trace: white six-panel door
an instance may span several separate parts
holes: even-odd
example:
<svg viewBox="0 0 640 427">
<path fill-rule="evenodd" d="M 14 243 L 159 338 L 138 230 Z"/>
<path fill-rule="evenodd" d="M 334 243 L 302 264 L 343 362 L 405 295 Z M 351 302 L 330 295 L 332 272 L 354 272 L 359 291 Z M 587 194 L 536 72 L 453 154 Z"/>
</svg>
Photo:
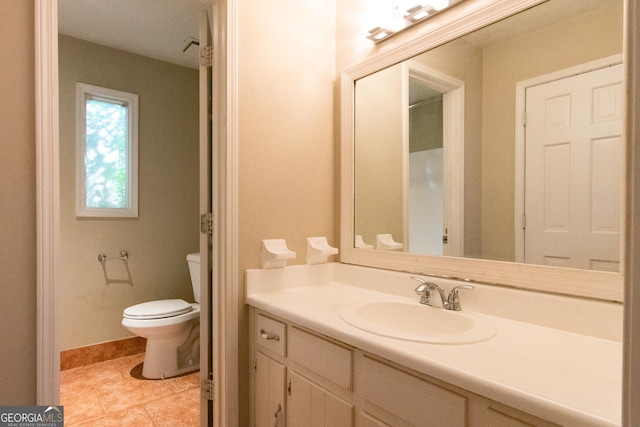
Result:
<svg viewBox="0 0 640 427">
<path fill-rule="evenodd" d="M 623 65 L 616 65 L 529 88 L 526 92 L 525 231 L 525 262 L 531 263 L 619 272 L 620 254 L 621 198 L 623 185 L 623 140 L 622 136 L 623 118 Z"/>
</svg>

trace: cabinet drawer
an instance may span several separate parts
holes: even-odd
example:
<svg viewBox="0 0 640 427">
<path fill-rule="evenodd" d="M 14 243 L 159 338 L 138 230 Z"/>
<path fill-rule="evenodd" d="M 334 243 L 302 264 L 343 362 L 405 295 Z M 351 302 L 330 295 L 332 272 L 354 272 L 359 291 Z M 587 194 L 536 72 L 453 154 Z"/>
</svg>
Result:
<svg viewBox="0 0 640 427">
<path fill-rule="evenodd" d="M 363 396 L 365 400 L 414 426 L 426 427 L 431 426 L 466 426 L 467 408 L 467 398 L 458 394 L 400 370 L 370 358 L 363 357 Z"/>
<path fill-rule="evenodd" d="M 257 344 L 282 356 L 286 356 L 285 352 L 286 346 L 286 325 L 283 323 L 258 313 L 256 320 L 256 342 Z"/>
<path fill-rule="evenodd" d="M 313 372 L 320 375 L 339 386 L 347 390 L 352 390 L 352 351 L 349 349 L 324 339 L 296 328 L 292 327 L 290 330 L 289 343 L 289 355 L 290 359 Z"/>
</svg>

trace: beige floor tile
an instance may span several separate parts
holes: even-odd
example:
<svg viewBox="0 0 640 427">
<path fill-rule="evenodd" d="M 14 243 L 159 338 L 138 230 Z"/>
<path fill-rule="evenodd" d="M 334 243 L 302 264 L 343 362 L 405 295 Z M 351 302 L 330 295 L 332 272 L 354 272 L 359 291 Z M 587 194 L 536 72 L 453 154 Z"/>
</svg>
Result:
<svg viewBox="0 0 640 427">
<path fill-rule="evenodd" d="M 198 426 L 200 422 L 200 409 L 199 405 L 200 393 L 199 389 L 191 389 L 170 397 L 165 398 L 143 405 L 155 423 L 159 427 Z"/>
<path fill-rule="evenodd" d="M 199 372 L 196 372 L 189 374 L 172 378 L 165 380 L 170 386 L 175 393 L 180 393 L 180 392 L 194 388 L 199 388 L 200 382 Z"/>
<path fill-rule="evenodd" d="M 99 419 L 93 420 L 80 424 L 81 427 L 121 427 L 125 426 L 136 427 L 155 427 L 153 420 L 142 406 L 139 406 L 116 412 L 105 416 Z"/>
<path fill-rule="evenodd" d="M 104 406 L 107 413 L 118 411 L 145 403 L 146 402 L 164 397 L 173 395 L 174 393 L 170 386 L 162 381 L 141 380 L 133 378 L 124 378 L 120 380 L 96 385 L 96 389 L 101 402 Z"/>
<path fill-rule="evenodd" d="M 141 364 L 145 355 L 141 354 L 66 370 L 61 373 L 61 402 L 65 408 L 65 426 L 133 426 L 137 427 L 156 426 L 198 426 L 200 417 L 200 392 L 198 372 L 164 380 L 146 380 L 141 377 Z"/>
<path fill-rule="evenodd" d="M 135 355 L 116 359 L 113 361 L 125 377 L 128 377 L 133 369 L 142 364 L 144 359 L 144 354 L 139 354 Z"/>
<path fill-rule="evenodd" d="M 63 386 L 74 387 L 87 387 L 102 383 L 120 380 L 124 378 L 124 376 L 113 361 L 107 361 L 72 369 L 66 370 L 61 372 L 61 391 Z"/>
<path fill-rule="evenodd" d="M 70 425 L 80 423 L 89 420 L 104 416 L 106 413 L 101 403 L 97 393 L 93 387 L 79 386 L 81 387 L 63 387 L 68 390 L 64 390 L 62 386 L 60 395 L 61 403 L 64 407 L 64 411 L 65 425 Z"/>
</svg>

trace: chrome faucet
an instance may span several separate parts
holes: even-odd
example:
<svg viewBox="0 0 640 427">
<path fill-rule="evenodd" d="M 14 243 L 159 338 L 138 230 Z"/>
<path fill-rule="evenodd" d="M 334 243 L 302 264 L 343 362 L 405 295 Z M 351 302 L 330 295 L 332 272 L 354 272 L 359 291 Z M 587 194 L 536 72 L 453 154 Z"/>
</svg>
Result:
<svg viewBox="0 0 640 427">
<path fill-rule="evenodd" d="M 440 295 L 443 307 L 443 308 L 447 309 L 448 302 L 445 296 L 443 289 L 436 284 L 432 282 L 428 282 L 416 276 L 412 276 L 411 279 L 417 280 L 421 284 L 414 290 L 420 297 L 420 303 L 426 305 L 433 305 L 431 302 L 431 291 L 437 291 Z"/>
<path fill-rule="evenodd" d="M 431 291 L 437 291 L 441 298 L 442 306 L 445 310 L 460 311 L 461 307 L 459 295 L 458 293 L 459 289 L 472 289 L 475 287 L 468 285 L 462 285 L 454 287 L 449 293 L 447 297 L 445 297 L 445 293 L 443 289 L 435 283 L 426 281 L 421 278 L 412 275 L 411 279 L 417 280 L 421 284 L 414 290 L 420 297 L 419 303 L 421 304 L 433 306 L 431 302 Z"/>
</svg>

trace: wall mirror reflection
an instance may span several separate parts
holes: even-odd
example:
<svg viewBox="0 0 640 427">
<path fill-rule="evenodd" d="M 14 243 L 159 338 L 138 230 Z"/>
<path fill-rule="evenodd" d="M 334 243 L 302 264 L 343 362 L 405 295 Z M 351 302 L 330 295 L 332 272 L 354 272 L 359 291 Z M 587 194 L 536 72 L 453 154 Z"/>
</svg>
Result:
<svg viewBox="0 0 640 427">
<path fill-rule="evenodd" d="M 445 255 L 620 273 L 623 179 L 623 9 L 621 0 L 551 0 L 355 81 L 354 101 L 354 244 L 356 248 L 400 251 L 414 254 Z"/>
<path fill-rule="evenodd" d="M 341 90 L 342 131 L 341 262 L 440 277 L 444 276 L 541 291 L 614 301 L 623 301 L 622 266 L 625 143 L 621 129 L 624 123 L 623 0 L 518 0 L 506 1 L 462 1 L 406 33 L 376 45 L 367 59 L 343 71 Z"/>
</svg>

